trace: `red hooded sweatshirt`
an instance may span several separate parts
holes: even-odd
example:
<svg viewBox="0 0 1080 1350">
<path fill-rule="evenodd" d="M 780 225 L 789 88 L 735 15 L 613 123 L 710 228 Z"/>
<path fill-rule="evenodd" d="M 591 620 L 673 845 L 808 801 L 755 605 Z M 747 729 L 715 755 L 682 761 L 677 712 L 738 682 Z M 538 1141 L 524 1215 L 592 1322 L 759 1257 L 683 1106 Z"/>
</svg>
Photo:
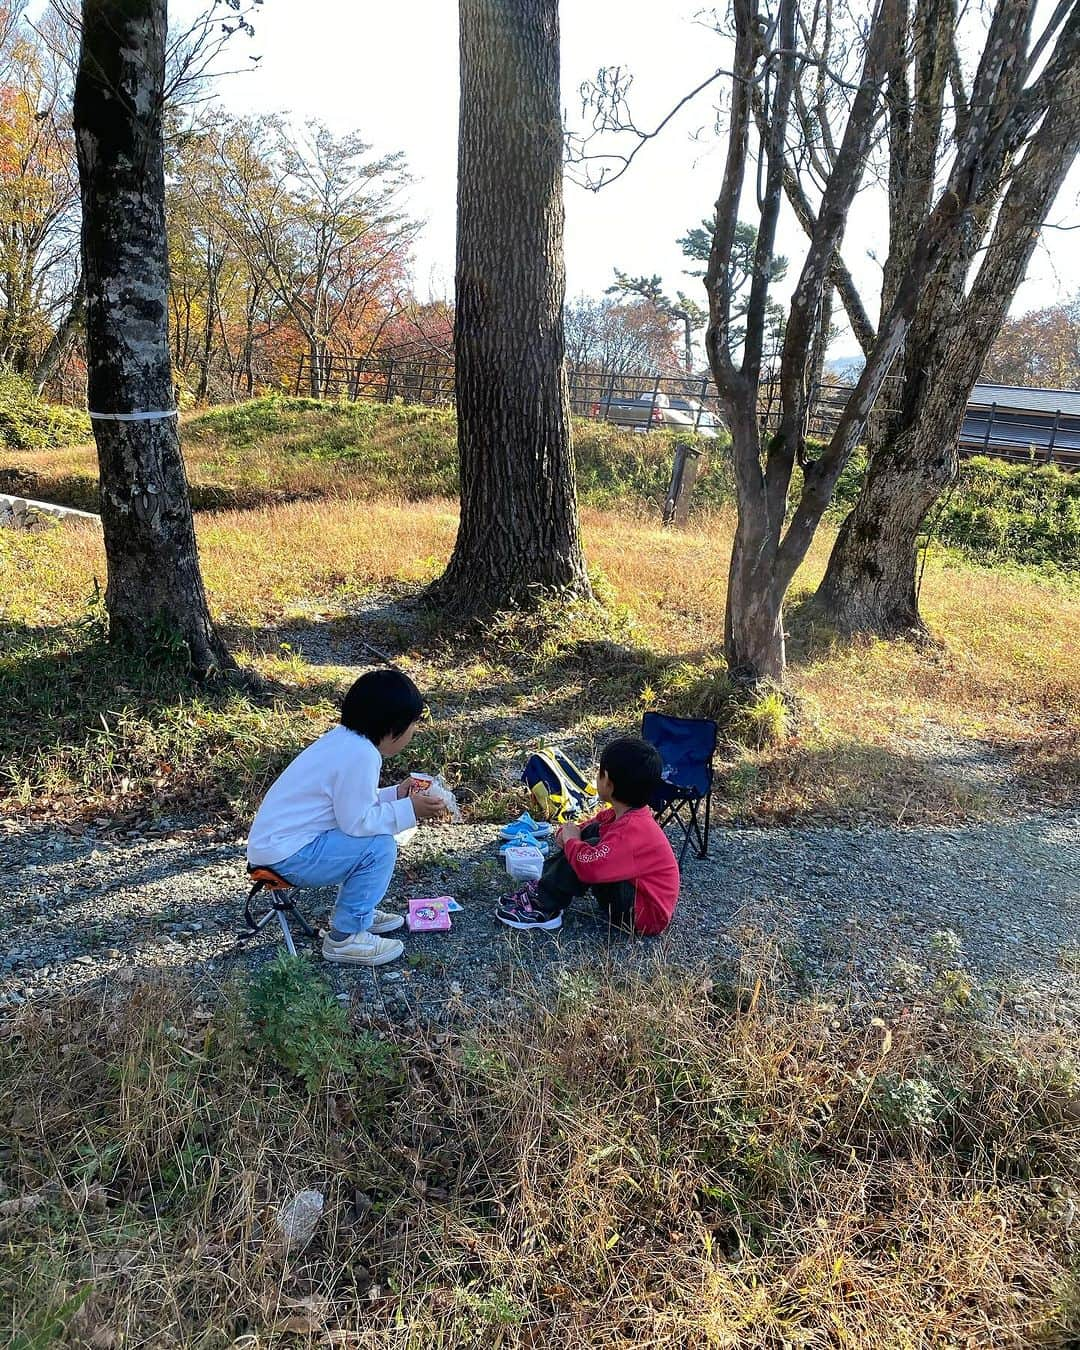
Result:
<svg viewBox="0 0 1080 1350">
<path fill-rule="evenodd" d="M 680 883 L 679 869 L 669 841 L 648 807 L 630 809 L 617 818 L 613 809 L 606 809 L 592 819 L 601 828 L 598 842 L 567 840 L 563 847 L 564 854 L 579 879 L 587 884 L 629 881 L 635 885 L 635 929 L 644 935 L 660 934 L 670 922 L 676 906 Z"/>
</svg>

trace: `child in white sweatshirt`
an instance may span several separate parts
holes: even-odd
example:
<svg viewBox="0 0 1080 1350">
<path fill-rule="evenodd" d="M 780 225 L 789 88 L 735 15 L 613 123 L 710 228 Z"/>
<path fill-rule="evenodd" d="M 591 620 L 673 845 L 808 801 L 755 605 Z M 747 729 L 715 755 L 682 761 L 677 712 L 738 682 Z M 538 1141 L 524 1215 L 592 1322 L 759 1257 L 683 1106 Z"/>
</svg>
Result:
<svg viewBox="0 0 1080 1350">
<path fill-rule="evenodd" d="M 339 724 L 301 752 L 271 785 L 253 821 L 247 847 L 248 866 L 267 865 L 296 886 L 339 885 L 338 896 L 322 951 L 327 961 L 373 966 L 385 964 L 403 953 L 403 942 L 382 936 L 402 926 L 403 918 L 376 908 L 388 888 L 397 855 L 396 834 L 419 823 L 434 821 L 445 814 L 445 804 L 424 793 L 410 777 L 386 789 L 378 786 L 383 759 L 399 754 L 412 740 L 425 707 L 416 685 L 400 671 L 384 668 L 361 676 L 345 695 Z"/>
</svg>

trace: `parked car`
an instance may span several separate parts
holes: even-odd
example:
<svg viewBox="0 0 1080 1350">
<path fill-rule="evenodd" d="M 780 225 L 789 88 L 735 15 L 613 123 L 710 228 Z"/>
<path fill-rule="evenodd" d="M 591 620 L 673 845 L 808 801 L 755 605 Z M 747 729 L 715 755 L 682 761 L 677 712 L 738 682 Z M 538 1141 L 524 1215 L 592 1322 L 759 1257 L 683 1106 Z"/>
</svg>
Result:
<svg viewBox="0 0 1080 1350">
<path fill-rule="evenodd" d="M 661 429 L 694 431 L 703 438 L 716 439 L 720 425 L 715 415 L 703 407 L 697 399 L 659 393 L 633 397 L 603 397 L 591 404 L 590 416 L 644 432 Z"/>
</svg>

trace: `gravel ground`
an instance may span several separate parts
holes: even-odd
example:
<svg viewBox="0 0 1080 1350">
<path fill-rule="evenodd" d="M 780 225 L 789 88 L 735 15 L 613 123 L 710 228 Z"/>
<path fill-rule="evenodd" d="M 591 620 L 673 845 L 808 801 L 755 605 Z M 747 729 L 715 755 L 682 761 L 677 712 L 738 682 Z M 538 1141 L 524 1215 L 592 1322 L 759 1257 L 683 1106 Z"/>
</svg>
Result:
<svg viewBox="0 0 1080 1350">
<path fill-rule="evenodd" d="M 469 825 L 423 830 L 402 853 L 388 907 L 401 907 L 410 894 L 454 894 L 465 907 L 451 933 L 406 936 L 406 958 L 375 972 L 324 966 L 338 991 L 364 1007 L 403 1019 L 453 1016 L 501 1006 L 564 968 L 624 967 L 659 961 L 682 966 L 726 965 L 752 930 L 776 935 L 797 978 L 828 989 L 871 994 L 888 986 L 897 956 L 925 957 L 929 935 L 946 926 L 961 936 L 966 964 L 976 979 L 1000 991 L 1004 1009 L 1024 1021 L 1080 1021 L 1080 814 L 1069 812 L 946 829 L 837 828 L 714 830 L 709 860 L 686 860 L 682 898 L 672 928 L 660 939 L 633 940 L 607 934 L 583 906 L 557 934 L 516 934 L 495 923 L 493 899 L 508 888 L 495 849 L 495 828 Z M 0 826 L 0 863 L 7 880 L 0 911 L 7 933 L 0 959 L 0 1001 L 8 1005 L 105 980 L 124 982 L 153 967 L 187 969 L 217 984 L 237 968 L 258 964 L 280 948 L 277 926 L 238 953 L 234 941 L 244 896 L 243 841 L 168 822 L 120 837 L 92 828 L 77 834 L 11 822 Z M 309 913 L 325 922 L 328 892 L 308 892 Z"/>
</svg>

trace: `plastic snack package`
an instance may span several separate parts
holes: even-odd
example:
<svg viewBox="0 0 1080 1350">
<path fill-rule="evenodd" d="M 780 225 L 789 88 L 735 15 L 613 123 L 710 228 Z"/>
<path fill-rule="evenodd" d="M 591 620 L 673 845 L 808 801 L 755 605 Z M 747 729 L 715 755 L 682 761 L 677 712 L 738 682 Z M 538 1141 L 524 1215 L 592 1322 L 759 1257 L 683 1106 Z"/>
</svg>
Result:
<svg viewBox="0 0 1080 1350">
<path fill-rule="evenodd" d="M 516 845 L 505 849 L 506 871 L 514 880 L 539 880 L 543 872 L 544 860 L 543 855 L 538 848 L 532 845 Z"/>
<path fill-rule="evenodd" d="M 444 896 L 431 898 L 413 898 L 409 900 L 407 923 L 410 932 L 447 931 L 452 927 L 449 910 L 453 898 Z"/>
<path fill-rule="evenodd" d="M 441 775 L 431 775 L 420 773 L 413 773 L 409 776 L 417 783 L 422 785 L 420 789 L 424 794 L 442 802 L 446 805 L 451 821 L 457 824 L 462 823 L 462 817 L 459 805 L 453 792 L 445 782 Z"/>
</svg>

